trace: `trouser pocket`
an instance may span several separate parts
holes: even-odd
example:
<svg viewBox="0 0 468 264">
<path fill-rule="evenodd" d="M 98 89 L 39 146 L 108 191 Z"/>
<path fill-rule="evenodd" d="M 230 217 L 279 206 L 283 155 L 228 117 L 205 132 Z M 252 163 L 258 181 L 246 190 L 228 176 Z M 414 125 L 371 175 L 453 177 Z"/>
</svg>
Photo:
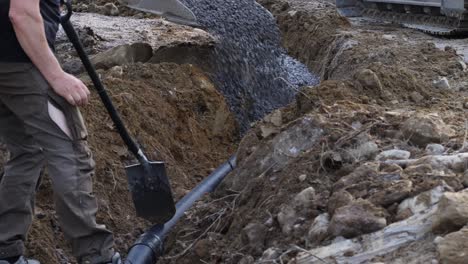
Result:
<svg viewBox="0 0 468 264">
<path fill-rule="evenodd" d="M 59 127 L 62 131 L 74 141 L 87 140 L 88 133 L 81 113 L 77 107 L 73 106 L 67 102 L 64 98 L 55 93 L 53 90 L 49 90 L 48 94 L 49 100 L 49 114 L 51 118 Z"/>
</svg>

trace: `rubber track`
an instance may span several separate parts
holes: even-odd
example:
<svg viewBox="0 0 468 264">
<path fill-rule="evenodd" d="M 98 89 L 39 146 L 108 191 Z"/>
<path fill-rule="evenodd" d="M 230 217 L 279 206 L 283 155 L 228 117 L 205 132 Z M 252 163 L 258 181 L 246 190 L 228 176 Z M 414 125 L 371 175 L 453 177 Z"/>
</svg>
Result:
<svg viewBox="0 0 468 264">
<path fill-rule="evenodd" d="M 425 14 L 420 14 L 404 13 L 388 11 L 381 11 L 376 9 L 364 7 L 361 3 L 360 7 L 362 16 L 382 21 L 397 23 L 402 25 L 405 27 L 415 29 L 432 35 L 448 37 L 459 36 L 468 36 L 468 17 L 464 14 L 461 19 L 443 16 L 433 16 Z"/>
</svg>

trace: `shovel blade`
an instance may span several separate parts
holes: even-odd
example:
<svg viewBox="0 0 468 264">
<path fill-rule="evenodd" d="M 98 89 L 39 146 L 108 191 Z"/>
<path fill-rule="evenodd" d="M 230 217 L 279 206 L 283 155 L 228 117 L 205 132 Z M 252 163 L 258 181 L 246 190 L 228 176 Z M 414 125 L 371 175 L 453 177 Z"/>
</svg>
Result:
<svg viewBox="0 0 468 264">
<path fill-rule="evenodd" d="M 138 164 L 126 167 L 126 169 L 129 185 L 137 215 L 138 216 L 154 223 L 165 223 L 173 217 L 176 211 L 175 205 L 165 166 L 164 162 L 149 162 L 148 167 Z"/>
<path fill-rule="evenodd" d="M 193 12 L 186 6 L 177 0 L 123 0 L 129 8 L 135 9 L 137 10 L 155 14 L 162 16 L 168 20 L 175 23 L 196 27 L 199 26 L 197 19 Z"/>
</svg>

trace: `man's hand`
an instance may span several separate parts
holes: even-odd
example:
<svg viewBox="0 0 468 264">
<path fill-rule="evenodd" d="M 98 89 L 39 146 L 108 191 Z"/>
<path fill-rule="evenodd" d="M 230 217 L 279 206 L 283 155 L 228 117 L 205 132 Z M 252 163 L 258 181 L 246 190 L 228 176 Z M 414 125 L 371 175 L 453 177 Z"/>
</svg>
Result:
<svg viewBox="0 0 468 264">
<path fill-rule="evenodd" d="M 89 100 L 90 92 L 88 88 L 84 85 L 82 81 L 71 75 L 67 73 L 63 72 L 64 73 L 57 75 L 59 76 L 48 81 L 54 91 L 59 95 L 66 99 L 69 103 L 75 106 L 82 106 L 87 104 Z"/>
</svg>

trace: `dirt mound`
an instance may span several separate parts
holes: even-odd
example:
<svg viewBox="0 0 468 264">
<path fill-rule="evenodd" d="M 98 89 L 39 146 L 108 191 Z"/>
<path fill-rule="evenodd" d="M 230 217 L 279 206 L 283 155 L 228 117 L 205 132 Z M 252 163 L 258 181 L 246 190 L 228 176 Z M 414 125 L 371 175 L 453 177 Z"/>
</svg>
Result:
<svg viewBox="0 0 468 264">
<path fill-rule="evenodd" d="M 122 67 L 117 67 L 102 73 L 106 86 L 130 131 L 153 159 L 161 159 L 167 162 L 170 179 L 177 198 L 182 196 L 230 155 L 234 151 L 237 138 L 237 125 L 225 102 L 206 75 L 198 69 L 189 65 L 163 64 L 133 64 Z M 91 104 L 82 110 L 88 125 L 90 136 L 89 140 L 97 165 L 96 175 L 94 179 L 95 193 L 98 199 L 100 208 L 98 218 L 100 223 L 105 224 L 115 232 L 117 247 L 121 252 L 126 252 L 127 248 L 149 224 L 135 217 L 133 206 L 127 188 L 127 182 L 122 166 L 129 163 L 133 158 L 126 150 L 96 94 L 93 94 Z M 73 263 L 57 221 L 52 201 L 51 186 L 47 176 L 38 193 L 36 217 L 28 242 L 28 254 L 32 254 L 44 263 Z"/>
<path fill-rule="evenodd" d="M 354 26 L 335 12 L 333 6 L 324 1 L 260 1 L 276 15 L 284 36 L 283 41 L 289 52 L 321 74 L 323 80 L 320 86 L 301 88 L 294 103 L 269 115 L 248 132 L 241 142 L 238 152 L 238 167 L 223 183 L 215 195 L 197 205 L 167 244 L 168 252 L 162 263 L 364 263 L 383 260 L 389 263 L 405 263 L 419 260 L 424 263 L 438 258 L 429 219 L 434 215 L 435 205 L 445 191 L 457 192 L 468 186 L 464 179 L 465 167 L 460 165 L 466 160 L 460 157 L 466 149 L 465 92 L 458 89 L 467 77 L 461 58 L 451 49 L 438 49 L 431 43 L 411 39 L 411 31 L 393 26 L 378 25 Z M 443 76 L 448 80 L 449 86 L 435 85 Z M 382 245 L 381 250 L 365 250 Z"/>
</svg>

